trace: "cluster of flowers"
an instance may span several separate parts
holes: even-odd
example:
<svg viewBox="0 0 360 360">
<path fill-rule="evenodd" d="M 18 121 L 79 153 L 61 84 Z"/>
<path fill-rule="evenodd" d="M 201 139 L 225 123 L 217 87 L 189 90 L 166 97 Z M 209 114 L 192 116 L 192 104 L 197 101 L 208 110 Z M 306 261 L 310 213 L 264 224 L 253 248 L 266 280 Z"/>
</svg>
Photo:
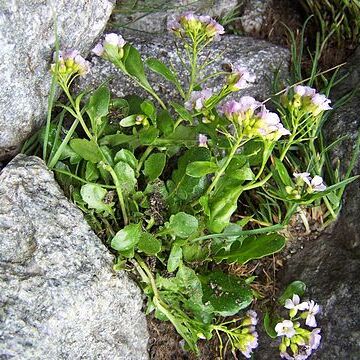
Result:
<svg viewBox="0 0 360 360">
<path fill-rule="evenodd" d="M 71 76 L 77 74 L 81 76 L 86 75 L 90 70 L 90 63 L 81 56 L 77 50 L 69 50 L 65 51 L 60 51 L 54 54 L 53 58 L 54 62 L 51 66 L 51 72 L 59 76 Z"/>
<path fill-rule="evenodd" d="M 315 89 L 307 86 L 298 85 L 294 87 L 294 96 L 291 105 L 294 109 L 299 109 L 304 112 L 311 113 L 314 117 L 320 114 L 324 111 L 332 109 L 330 105 L 331 101 L 325 95 L 317 93 Z"/>
<path fill-rule="evenodd" d="M 248 96 L 244 96 L 238 101 L 231 100 L 225 103 L 221 110 L 227 119 L 241 128 L 243 134 L 248 137 L 261 137 L 268 140 L 277 140 L 282 136 L 290 134 L 289 130 L 285 129 L 277 114 L 269 111 L 263 104 L 257 101 L 252 97 Z"/>
<path fill-rule="evenodd" d="M 289 310 L 289 318 L 278 323 L 275 328 L 278 337 L 281 337 L 281 343 L 279 347 L 281 359 L 282 358 L 289 360 L 306 360 L 311 354 L 311 353 L 319 347 L 321 339 L 320 328 L 316 328 L 317 325 L 315 316 L 319 313 L 320 309 L 319 305 L 312 300 L 308 302 L 300 302 L 300 298 L 298 295 L 294 294 L 292 299 L 287 299 L 285 303 L 285 308 Z M 301 327 L 300 320 L 305 320 L 305 325 L 311 328 L 315 328 L 311 331 Z M 288 347 L 292 351 L 292 356 L 288 352 Z"/>
<path fill-rule="evenodd" d="M 103 42 L 99 42 L 91 51 L 96 55 L 102 57 L 113 62 L 122 59 L 124 52 L 124 47 L 126 43 L 122 36 L 114 33 L 106 34 Z"/>
<path fill-rule="evenodd" d="M 316 174 L 312 179 L 309 172 L 299 173 L 294 172 L 293 175 L 295 179 L 296 183 L 296 187 L 290 186 L 286 186 L 285 190 L 286 190 L 287 194 L 293 198 L 299 200 L 304 192 L 304 185 L 306 185 L 306 193 L 310 194 L 316 192 L 321 192 L 326 190 L 326 186 L 322 177 Z"/>
<path fill-rule="evenodd" d="M 255 327 L 258 323 L 257 314 L 254 310 L 250 310 L 246 312 L 246 316 L 242 322 L 239 328 L 241 328 L 240 333 L 236 336 L 237 342 L 234 344 L 241 352 L 246 358 L 251 358 L 253 350 L 258 347 L 258 334 Z"/>
<path fill-rule="evenodd" d="M 185 12 L 179 16 L 169 19 L 167 26 L 168 30 L 172 32 L 177 36 L 181 38 L 188 37 L 192 39 L 199 38 L 203 38 L 206 42 L 214 40 L 219 40 L 221 34 L 224 34 L 224 30 L 223 26 L 218 23 L 212 18 L 209 16 L 200 16 L 196 15 L 192 12 Z"/>
</svg>

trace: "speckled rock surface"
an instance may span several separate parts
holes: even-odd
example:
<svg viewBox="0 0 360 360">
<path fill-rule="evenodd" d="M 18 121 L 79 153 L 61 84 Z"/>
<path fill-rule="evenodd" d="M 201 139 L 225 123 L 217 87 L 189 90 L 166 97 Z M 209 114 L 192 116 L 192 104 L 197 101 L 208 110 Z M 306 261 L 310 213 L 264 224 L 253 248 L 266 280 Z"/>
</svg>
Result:
<svg viewBox="0 0 360 360">
<path fill-rule="evenodd" d="M 146 347 L 148 338 L 145 316 L 141 311 L 142 298 L 139 288 L 124 274 L 115 274 L 112 270 L 112 257 L 106 248 L 90 229 L 79 210 L 65 198 L 55 181 L 53 175 L 39 158 L 18 155 L 0 174 L 0 359 L 99 359 L 144 360 L 148 358 Z"/>
<path fill-rule="evenodd" d="M 119 4 L 119 12 L 114 15 L 111 23 L 114 28 L 116 28 L 121 25 L 131 29 L 138 30 L 150 33 L 163 32 L 166 28 L 167 21 L 170 16 L 177 15 L 185 11 L 193 11 L 199 14 L 203 14 L 218 17 L 226 15 L 239 5 L 237 0 L 177 0 L 170 0 L 166 1 L 162 0 L 158 1 L 141 0 L 136 2 L 137 6 L 137 9 L 146 9 L 146 12 L 134 11 L 133 7 Z"/>
<path fill-rule="evenodd" d="M 214 42 L 200 58 L 200 63 L 211 59 L 215 60 L 208 69 L 210 73 L 222 71 L 222 65 L 229 64 L 244 66 L 251 72 L 256 75 L 256 82 L 246 89 L 233 94 L 232 98 L 238 98 L 243 95 L 250 95 L 263 100 L 271 94 L 269 78 L 273 77 L 274 69 L 280 67 L 284 76 L 287 72 L 289 53 L 287 49 L 273 45 L 268 42 L 245 37 L 228 35 L 222 37 L 220 41 Z M 174 39 L 170 34 L 158 36 L 129 32 L 123 33 L 124 37 L 139 50 L 143 58 L 155 57 L 168 64 L 172 63 L 180 73 L 180 79 L 184 84 L 187 74 L 183 71 L 173 43 Z M 83 88 L 94 88 L 109 79 L 110 88 L 115 95 L 120 96 L 132 94 L 146 95 L 141 89 L 134 87 L 133 83 L 110 63 L 93 55 L 91 59 L 92 66 L 91 73 L 81 79 L 79 86 Z M 154 73 L 147 71 L 150 82 L 164 100 L 176 100 L 177 92 L 173 86 Z M 209 86 L 221 87 L 223 83 L 223 78 L 219 77 L 215 83 L 210 81 Z"/>
<path fill-rule="evenodd" d="M 244 5 L 242 14 L 240 17 L 241 24 L 243 29 L 246 34 L 253 34 L 259 33 L 263 25 L 267 15 L 267 13 L 272 4 L 272 0 L 247 0 Z"/>
<path fill-rule="evenodd" d="M 50 85 L 49 67 L 55 45 L 54 14 L 57 14 L 58 34 L 61 48 L 76 48 L 84 54 L 90 49 L 94 40 L 104 28 L 112 10 L 114 0 L 71 0 L 13 0 L 11 1 L 0 1 L 0 82 L 1 86 L 0 109 L 0 159 L 13 156 L 22 142 L 43 122 L 47 107 L 47 101 Z"/>
<path fill-rule="evenodd" d="M 359 305 L 360 293 L 360 224 L 359 220 L 360 208 L 360 181 L 356 180 L 346 189 L 342 209 L 338 220 L 318 238 L 305 244 L 305 248 L 294 255 L 284 269 L 281 278 L 283 286 L 294 280 L 302 280 L 307 284 L 309 297 L 313 299 L 321 305 L 323 311 L 319 317 L 319 325 L 322 329 L 322 344 L 310 359 L 315 360 L 360 360 L 360 309 Z M 335 111 L 325 128 L 325 134 L 331 142 L 345 135 L 349 136 L 333 154 L 333 159 L 341 159 L 343 172 L 347 169 L 352 153 L 360 123 L 359 109 L 360 99 L 360 92 L 346 104 Z M 347 70 L 351 72 L 346 80 L 331 93 L 331 99 L 338 99 L 348 91 L 355 88 L 360 78 L 360 47 L 349 61 Z M 268 344 L 264 344 L 255 358 L 261 360 L 271 360 L 277 358 L 277 349 Z M 360 159 L 358 159 L 353 174 L 360 174 Z"/>
</svg>

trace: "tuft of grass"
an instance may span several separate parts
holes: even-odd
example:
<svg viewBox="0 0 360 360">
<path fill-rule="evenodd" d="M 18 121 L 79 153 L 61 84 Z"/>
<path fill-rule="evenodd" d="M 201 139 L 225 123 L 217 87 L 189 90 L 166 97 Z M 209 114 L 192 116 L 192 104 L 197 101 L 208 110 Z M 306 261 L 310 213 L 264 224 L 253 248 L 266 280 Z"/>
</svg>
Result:
<svg viewBox="0 0 360 360">
<path fill-rule="evenodd" d="M 315 19 L 323 37 L 323 41 L 326 35 L 332 32 L 332 38 L 338 47 L 342 47 L 344 42 L 348 43 L 351 47 L 354 47 L 360 43 L 360 0 L 300 0 L 301 5 L 309 15 L 313 15 Z"/>
</svg>

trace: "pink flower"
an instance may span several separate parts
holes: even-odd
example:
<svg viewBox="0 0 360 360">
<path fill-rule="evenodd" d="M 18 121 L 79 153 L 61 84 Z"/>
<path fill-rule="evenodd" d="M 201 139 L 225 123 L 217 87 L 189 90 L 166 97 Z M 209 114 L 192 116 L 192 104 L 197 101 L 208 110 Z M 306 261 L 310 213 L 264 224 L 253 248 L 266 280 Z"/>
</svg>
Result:
<svg viewBox="0 0 360 360">
<path fill-rule="evenodd" d="M 315 107 L 314 116 L 315 116 L 324 111 L 332 109 L 333 108 L 329 105 L 331 102 L 332 101 L 325 96 L 326 95 L 320 94 L 316 94 L 311 97 L 311 102 Z"/>
<path fill-rule="evenodd" d="M 104 54 L 104 48 L 102 44 L 100 43 L 98 43 L 92 50 L 92 52 L 96 55 L 100 57 Z"/>
<path fill-rule="evenodd" d="M 208 139 L 206 135 L 202 134 L 199 134 L 198 139 L 199 147 L 207 147 L 207 143 Z"/>
<path fill-rule="evenodd" d="M 316 90 L 308 86 L 306 86 L 298 85 L 294 87 L 294 93 L 302 97 L 305 96 L 310 96 L 315 95 L 316 91 Z"/>
<path fill-rule="evenodd" d="M 191 110 L 195 109 L 197 111 L 201 111 L 205 106 L 206 100 L 208 100 L 212 95 L 212 91 L 209 89 L 203 89 L 205 90 L 198 91 L 194 91 L 192 92 L 188 101 L 186 101 L 184 105 L 186 109 L 190 111 Z"/>
<path fill-rule="evenodd" d="M 235 67 L 232 71 L 228 76 L 227 81 L 231 90 L 234 91 L 238 91 L 238 90 L 246 88 L 248 84 L 254 82 L 256 78 L 255 75 L 251 75 L 247 69 L 243 67 Z"/>
<path fill-rule="evenodd" d="M 110 33 L 106 35 L 105 34 L 104 46 L 106 45 L 110 45 L 115 46 L 121 48 L 126 44 L 126 42 L 121 35 L 119 35 L 114 33 Z"/>
</svg>

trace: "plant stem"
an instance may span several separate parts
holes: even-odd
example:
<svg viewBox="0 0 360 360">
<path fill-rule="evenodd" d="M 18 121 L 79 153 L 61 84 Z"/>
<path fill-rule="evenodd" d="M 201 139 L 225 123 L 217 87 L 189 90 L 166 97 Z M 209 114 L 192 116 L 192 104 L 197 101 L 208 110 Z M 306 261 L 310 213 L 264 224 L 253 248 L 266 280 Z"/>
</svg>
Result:
<svg viewBox="0 0 360 360">
<path fill-rule="evenodd" d="M 121 209 L 123 217 L 124 225 L 126 226 L 128 223 L 128 218 L 125 203 L 120 184 L 117 176 L 114 170 L 110 165 L 106 165 L 105 167 L 106 169 L 111 175 L 113 179 L 116 189 L 118 196 Z"/>
<path fill-rule="evenodd" d="M 136 170 L 137 175 L 141 174 L 140 173 L 140 171 L 144 162 L 153 150 L 155 148 L 152 146 L 148 146 L 144 153 L 142 155 L 138 163 Z"/>
<path fill-rule="evenodd" d="M 59 159 L 65 147 L 68 143 L 74 132 L 80 120 L 76 119 L 75 120 L 70 128 L 67 133 L 67 134 L 56 152 L 55 153 L 53 157 L 52 157 L 48 166 L 51 169 L 55 166 Z"/>
<path fill-rule="evenodd" d="M 224 173 L 226 169 L 230 163 L 232 159 L 240 145 L 241 144 L 242 136 L 240 136 L 237 140 L 235 144 L 234 144 L 228 157 L 226 161 L 221 168 L 214 178 L 212 182 L 208 188 L 205 194 L 205 195 L 209 195 L 210 193 L 216 185 L 220 178 Z"/>
</svg>

